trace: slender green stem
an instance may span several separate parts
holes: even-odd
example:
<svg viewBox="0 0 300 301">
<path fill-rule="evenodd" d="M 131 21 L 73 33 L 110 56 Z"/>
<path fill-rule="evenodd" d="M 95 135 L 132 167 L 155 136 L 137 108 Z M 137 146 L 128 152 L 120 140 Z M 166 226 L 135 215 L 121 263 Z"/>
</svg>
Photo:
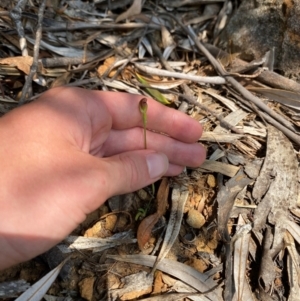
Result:
<svg viewBox="0 0 300 301">
<path fill-rule="evenodd" d="M 147 149 L 147 145 L 146 134 L 146 128 L 144 124 L 144 148 Z"/>
<path fill-rule="evenodd" d="M 147 100 L 146 98 L 142 98 L 139 103 L 139 107 L 141 114 L 142 112 L 143 126 L 144 144 L 144 148 L 147 149 L 146 131 L 147 121 L 147 111 L 148 107 Z"/>
<path fill-rule="evenodd" d="M 142 115 L 143 124 L 143 128 L 144 144 L 144 148 L 147 149 L 146 131 L 147 123 L 147 111 L 148 107 L 147 100 L 146 98 L 142 98 L 139 103 L 139 109 Z M 154 197 L 155 191 L 155 187 L 153 183 L 152 186 L 152 191 Z"/>
</svg>

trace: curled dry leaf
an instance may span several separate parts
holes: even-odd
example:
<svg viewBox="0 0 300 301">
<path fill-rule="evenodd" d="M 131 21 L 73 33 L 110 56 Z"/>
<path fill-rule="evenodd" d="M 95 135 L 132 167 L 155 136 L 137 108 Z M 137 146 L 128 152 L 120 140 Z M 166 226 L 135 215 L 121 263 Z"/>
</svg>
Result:
<svg viewBox="0 0 300 301">
<path fill-rule="evenodd" d="M 137 235 L 138 244 L 140 249 L 143 250 L 145 245 L 149 240 L 151 236 L 151 233 L 153 228 L 160 218 L 160 217 L 164 215 L 166 211 L 167 205 L 168 194 L 169 190 L 169 186 L 167 178 L 163 178 L 158 191 L 157 196 L 157 212 L 145 218 L 141 223 L 138 228 Z"/>
</svg>

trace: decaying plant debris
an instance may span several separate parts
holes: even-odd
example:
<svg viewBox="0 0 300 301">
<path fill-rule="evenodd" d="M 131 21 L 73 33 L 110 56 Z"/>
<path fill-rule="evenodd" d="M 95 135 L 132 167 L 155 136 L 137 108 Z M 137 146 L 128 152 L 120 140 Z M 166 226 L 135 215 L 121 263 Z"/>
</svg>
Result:
<svg viewBox="0 0 300 301">
<path fill-rule="evenodd" d="M 79 1 L 0 1 L 0 45 L 0 110 L 1 114 L 36 98 L 49 88 L 64 85 L 90 89 L 120 91 L 150 96 L 190 115 L 203 125 L 204 133 L 200 141 L 208 148 L 208 158 L 200 168 L 188 170 L 177 178 L 164 180 L 164 198 L 169 198 L 169 208 L 158 209 L 150 188 L 126 195 L 112 198 L 94 213 L 64 242 L 44 256 L 50 267 L 55 268 L 69 253 L 73 254 L 62 269 L 61 275 L 47 292 L 46 300 L 52 300 L 49 295 L 77 300 L 79 295 L 87 300 L 244 300 L 298 300 L 300 277 L 299 245 L 300 241 L 300 171 L 299 167 L 300 155 L 300 84 L 272 71 L 272 53 L 254 62 L 245 62 L 238 58 L 238 53 L 228 53 L 218 48 L 219 35 L 238 1 L 174 1 L 170 0 L 152 1 Z M 142 219 L 152 215 L 160 220 L 145 231 L 150 238 L 141 251 L 138 247 L 137 229 Z M 20 270 L 26 270 L 26 264 L 13 272 L 0 274 L 1 281 L 18 280 Z M 6 289 L 10 284 L 0 286 L 0 296 Z M 16 295 L 23 291 L 20 287 L 15 289 Z M 37 291 L 41 294 L 45 289 L 38 286 Z M 28 287 L 22 282 L 23 290 Z"/>
</svg>

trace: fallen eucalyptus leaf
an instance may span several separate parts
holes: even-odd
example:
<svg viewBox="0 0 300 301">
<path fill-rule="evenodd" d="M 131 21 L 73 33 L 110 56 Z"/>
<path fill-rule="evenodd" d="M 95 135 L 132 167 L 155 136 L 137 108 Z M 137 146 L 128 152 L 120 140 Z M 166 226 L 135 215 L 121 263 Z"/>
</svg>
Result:
<svg viewBox="0 0 300 301">
<path fill-rule="evenodd" d="M 141 13 L 142 7 L 142 0 L 134 0 L 132 4 L 127 11 L 126 11 L 120 15 L 116 18 L 116 23 L 120 22 L 120 21 L 124 20 L 133 16 Z"/>
</svg>

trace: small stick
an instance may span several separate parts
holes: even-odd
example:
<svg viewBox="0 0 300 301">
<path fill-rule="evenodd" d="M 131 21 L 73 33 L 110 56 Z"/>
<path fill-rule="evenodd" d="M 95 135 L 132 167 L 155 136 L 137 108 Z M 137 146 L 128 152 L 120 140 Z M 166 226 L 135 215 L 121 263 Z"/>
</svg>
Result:
<svg viewBox="0 0 300 301">
<path fill-rule="evenodd" d="M 42 1 L 39 8 L 38 15 L 38 21 L 36 31 L 36 37 L 35 41 L 33 58 L 33 62 L 31 66 L 29 75 L 26 78 L 25 84 L 24 85 L 22 91 L 21 97 L 19 101 L 19 106 L 23 105 L 31 95 L 32 93 L 32 82 L 34 75 L 36 75 L 38 67 L 38 60 L 39 54 L 40 44 L 42 37 L 42 23 L 46 4 L 46 0 L 42 0 Z"/>
</svg>

